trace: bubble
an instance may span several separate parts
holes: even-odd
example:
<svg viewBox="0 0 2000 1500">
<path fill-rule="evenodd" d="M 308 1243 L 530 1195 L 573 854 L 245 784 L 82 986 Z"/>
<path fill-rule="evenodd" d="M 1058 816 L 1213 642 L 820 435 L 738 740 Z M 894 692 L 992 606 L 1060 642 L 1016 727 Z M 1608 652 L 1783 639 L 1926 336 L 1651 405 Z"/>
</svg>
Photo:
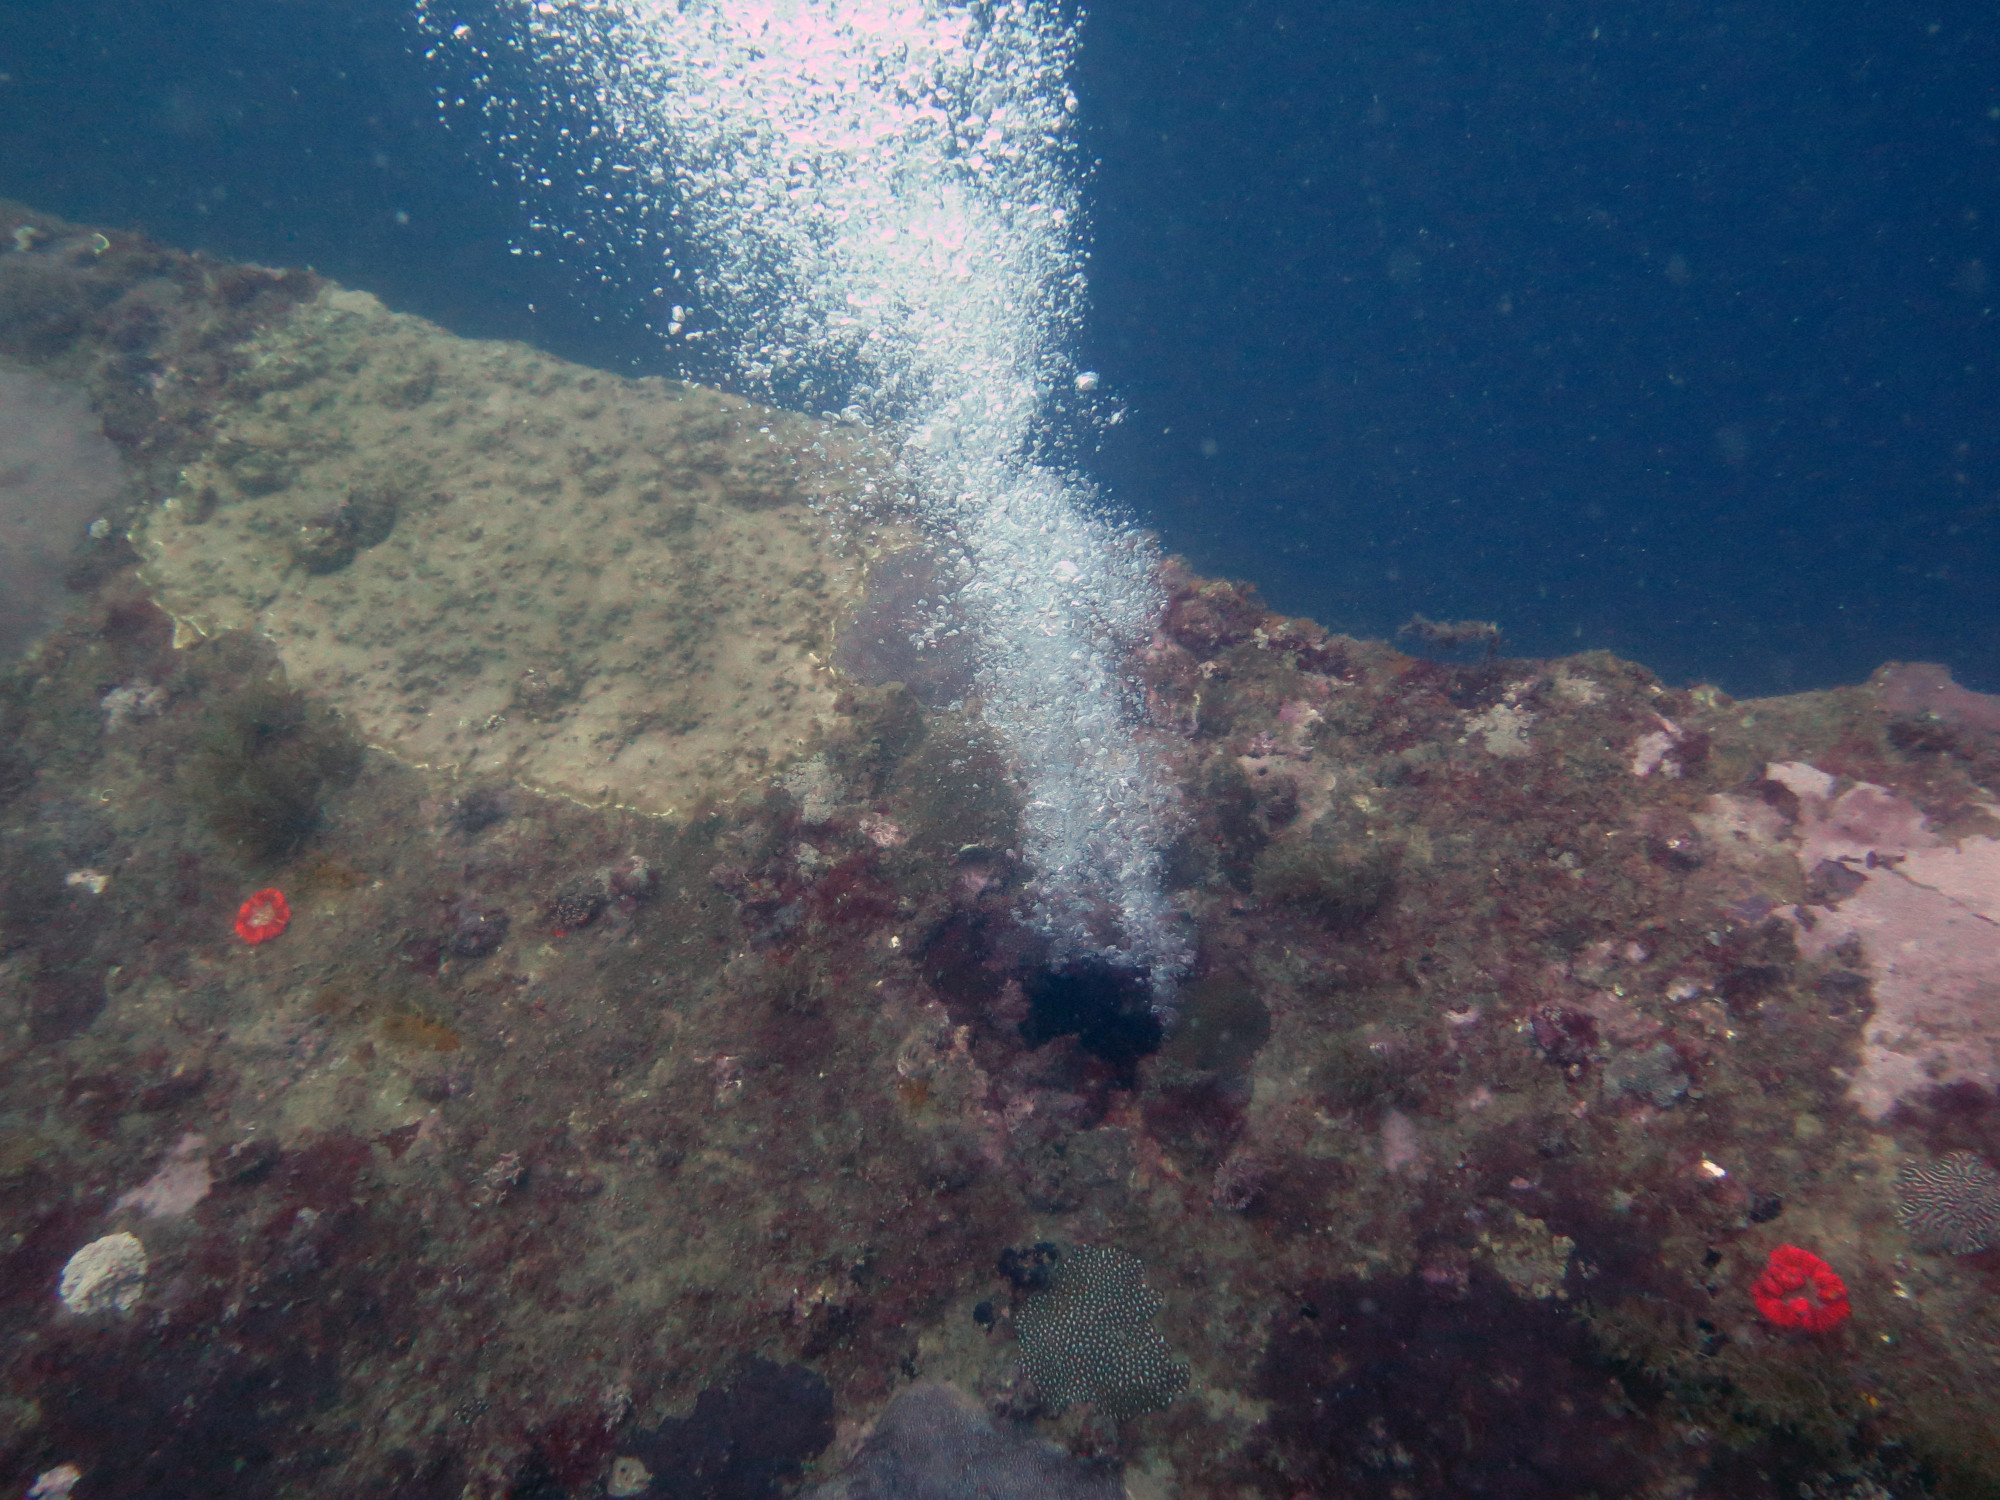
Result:
<svg viewBox="0 0 2000 1500">
<path fill-rule="evenodd" d="M 1049 397 L 1066 385 L 1089 394 L 1099 377 L 1072 364 L 1085 287 L 1077 100 L 1069 86 L 1076 27 L 1048 0 L 523 0 L 459 16 L 445 0 L 419 0 L 420 18 L 469 74 L 497 49 L 526 62 L 534 95 L 501 100 L 483 116 L 487 143 L 514 166 L 550 236 L 572 254 L 587 245 L 596 273 L 641 289 L 660 281 L 659 245 L 678 245 L 704 328 L 683 333 L 687 309 L 676 305 L 666 332 L 726 349 L 737 384 L 777 404 L 831 412 L 881 433 L 899 454 L 897 482 L 935 548 L 948 546 L 960 576 L 950 624 L 969 645 L 971 686 L 1024 791 L 1023 854 L 1036 869 L 1032 912 L 1062 958 L 1097 954 L 1171 976 L 1185 955 L 1161 887 L 1162 849 L 1179 812 L 1173 787 L 1142 725 L 1124 663 L 1148 641 L 1162 607 L 1156 546 L 1081 478 L 1035 459 L 1057 445 Z M 572 176 L 583 191 L 561 197 L 553 185 Z M 921 632 L 908 645 L 933 651 L 937 637 Z"/>
</svg>

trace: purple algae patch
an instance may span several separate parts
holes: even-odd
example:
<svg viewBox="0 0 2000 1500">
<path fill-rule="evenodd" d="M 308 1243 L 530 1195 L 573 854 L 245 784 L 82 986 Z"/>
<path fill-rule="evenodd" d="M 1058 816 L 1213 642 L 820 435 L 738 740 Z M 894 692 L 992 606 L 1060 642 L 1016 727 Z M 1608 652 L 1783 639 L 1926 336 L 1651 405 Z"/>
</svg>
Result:
<svg viewBox="0 0 2000 1500">
<path fill-rule="evenodd" d="M 802 1366 L 752 1358 L 728 1384 L 702 1390 L 689 1417 L 665 1419 L 651 1434 L 643 1434 L 623 1446 L 654 1475 L 647 1493 L 685 1500 L 766 1500 L 798 1477 L 804 1466 L 831 1442 L 836 1431 L 832 1390 L 817 1374 Z"/>
<path fill-rule="evenodd" d="M 1545 1500 L 1621 1493 L 1646 1456 L 1650 1436 L 1639 1405 L 1651 1393 L 1624 1384 L 1594 1350 L 1582 1325 L 1561 1307 L 1521 1298 L 1487 1268 L 1473 1263 L 1447 1285 L 1417 1275 L 1371 1280 L 1345 1278 L 1312 1285 L 1278 1323 L 1257 1378 L 1257 1394 L 1271 1403 L 1268 1463 L 1311 1492 L 1352 1496 L 1477 1495 L 1496 1500 Z"/>
</svg>

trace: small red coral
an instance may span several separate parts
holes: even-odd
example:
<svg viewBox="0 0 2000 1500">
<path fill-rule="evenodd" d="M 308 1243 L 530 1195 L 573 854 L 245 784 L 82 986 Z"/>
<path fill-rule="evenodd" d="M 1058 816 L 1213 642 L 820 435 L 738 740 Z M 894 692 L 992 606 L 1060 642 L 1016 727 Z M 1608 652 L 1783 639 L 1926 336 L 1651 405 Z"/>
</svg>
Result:
<svg viewBox="0 0 2000 1500">
<path fill-rule="evenodd" d="M 1798 1247 L 1784 1243 L 1773 1250 L 1762 1274 L 1752 1284 L 1751 1293 L 1762 1318 L 1777 1326 L 1817 1333 L 1831 1330 L 1852 1316 L 1845 1283 L 1822 1258 Z"/>
<path fill-rule="evenodd" d="M 287 899 L 279 889 L 271 888 L 254 893 L 241 905 L 234 924 L 235 933 L 246 943 L 254 946 L 276 937 L 285 931 L 292 916 Z"/>
</svg>

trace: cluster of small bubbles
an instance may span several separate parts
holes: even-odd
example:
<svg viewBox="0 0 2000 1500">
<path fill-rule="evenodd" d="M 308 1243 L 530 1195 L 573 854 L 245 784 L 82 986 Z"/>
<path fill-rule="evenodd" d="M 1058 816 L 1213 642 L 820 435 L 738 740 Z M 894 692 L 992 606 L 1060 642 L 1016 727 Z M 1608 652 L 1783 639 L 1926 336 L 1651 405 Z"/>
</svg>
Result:
<svg viewBox="0 0 2000 1500">
<path fill-rule="evenodd" d="M 473 79 L 440 97 L 448 114 L 471 112 L 526 185 L 564 199 L 551 232 L 571 247 L 598 242 L 609 259 L 676 246 L 689 268 L 646 274 L 669 338 L 719 340 L 745 390 L 872 429 L 897 451 L 895 480 L 945 562 L 944 585 L 910 644 L 921 651 L 970 636 L 981 711 L 1010 750 L 1024 793 L 1023 853 L 1037 870 L 1036 915 L 1062 957 L 1100 952 L 1151 969 L 1165 986 L 1185 956 L 1161 888 L 1161 847 L 1177 811 L 1169 782 L 1135 730 L 1135 702 L 1120 665 L 1149 638 L 1161 608 L 1155 547 L 1074 476 L 1047 465 L 1052 407 L 1098 388 L 1070 359 L 1084 291 L 1075 98 L 1068 85 L 1076 27 L 1051 0 L 523 0 L 460 23 L 443 0 L 418 0 L 420 20 Z M 477 88 L 495 89 L 495 57 L 524 64 L 530 97 L 479 104 Z"/>
</svg>

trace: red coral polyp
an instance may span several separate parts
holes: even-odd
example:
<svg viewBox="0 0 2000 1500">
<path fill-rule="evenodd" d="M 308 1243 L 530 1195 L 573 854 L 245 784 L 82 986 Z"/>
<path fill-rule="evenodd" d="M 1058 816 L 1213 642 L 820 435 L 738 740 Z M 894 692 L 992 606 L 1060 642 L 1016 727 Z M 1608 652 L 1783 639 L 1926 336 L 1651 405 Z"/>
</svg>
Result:
<svg viewBox="0 0 2000 1500">
<path fill-rule="evenodd" d="M 1787 1244 L 1773 1249 L 1763 1273 L 1752 1283 L 1751 1292 L 1761 1317 L 1775 1326 L 1815 1333 L 1827 1332 L 1852 1316 L 1845 1283 L 1824 1260 L 1804 1249 Z"/>
<path fill-rule="evenodd" d="M 278 936 L 285 931 L 292 916 L 287 899 L 281 891 L 274 888 L 260 891 L 249 897 L 240 907 L 234 926 L 236 934 L 246 943 L 255 946 Z"/>
</svg>

